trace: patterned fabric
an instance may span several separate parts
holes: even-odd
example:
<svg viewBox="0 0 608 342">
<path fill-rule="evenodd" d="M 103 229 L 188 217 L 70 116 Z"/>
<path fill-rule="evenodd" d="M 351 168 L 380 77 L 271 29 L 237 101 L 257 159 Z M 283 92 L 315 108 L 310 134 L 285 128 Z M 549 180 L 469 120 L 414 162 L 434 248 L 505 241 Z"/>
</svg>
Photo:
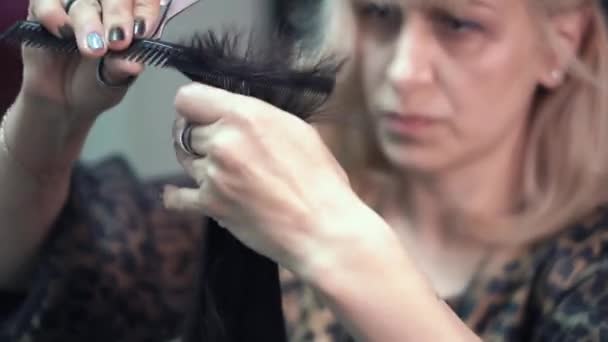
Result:
<svg viewBox="0 0 608 342">
<path fill-rule="evenodd" d="M 183 217 L 165 211 L 160 200 L 161 186 L 166 183 L 185 185 L 188 181 L 178 178 L 148 183 L 140 183 L 125 163 L 118 159 L 111 159 L 93 168 L 78 167 L 74 175 L 70 198 L 44 250 L 36 276 L 26 297 L 1 295 L 0 308 L 0 341 L 32 342 L 63 341 L 173 341 L 178 339 L 182 326 L 193 303 L 195 275 L 199 265 L 204 219 L 200 217 Z M 450 303 L 457 314 L 486 341 L 608 341 L 608 209 L 601 208 L 586 220 L 551 239 L 530 248 L 494 272 L 478 277 L 460 299 Z M 348 335 L 311 289 L 285 270 L 280 271 L 285 324 L 291 341 L 351 341 Z M 248 274 L 257 274 L 253 269 Z"/>
<path fill-rule="evenodd" d="M 485 341 L 608 341 L 608 208 L 599 208 L 583 222 L 564 231 L 554 238 L 531 247 L 512 260 L 507 261 L 498 269 L 474 280 L 462 297 L 448 303 L 464 322 Z M 285 315 L 292 342 L 311 341 L 352 341 L 311 288 L 299 282 L 287 271 L 281 270 Z"/>
<path fill-rule="evenodd" d="M 193 296 L 194 276 L 198 262 L 197 247 L 201 244 L 202 218 L 178 216 L 164 210 L 160 199 L 161 183 L 143 185 L 139 182 L 125 163 L 113 158 L 90 170 L 79 168 L 75 171 L 70 199 L 55 227 L 54 234 L 45 248 L 36 277 L 27 299 L 9 320 L 0 322 L 0 341 L 30 342 L 35 341 L 170 341 L 181 327 Z M 185 183 L 177 179 L 168 181 L 176 185 Z"/>
</svg>

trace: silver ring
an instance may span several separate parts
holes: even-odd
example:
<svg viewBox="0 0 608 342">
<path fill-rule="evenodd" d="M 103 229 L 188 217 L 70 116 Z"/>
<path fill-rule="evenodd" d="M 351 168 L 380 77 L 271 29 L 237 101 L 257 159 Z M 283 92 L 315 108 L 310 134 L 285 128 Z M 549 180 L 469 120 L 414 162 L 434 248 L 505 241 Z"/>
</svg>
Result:
<svg viewBox="0 0 608 342">
<path fill-rule="evenodd" d="M 79 0 L 64 0 L 64 8 L 66 13 L 69 14 L 70 9 L 74 6 L 73 5 Z M 100 0 L 96 0 L 97 4 L 98 3 L 100 7 L 101 5 Z"/>
<path fill-rule="evenodd" d="M 65 0 L 64 2 L 64 6 L 65 12 L 69 14 L 69 12 L 71 8 L 77 0 Z"/>
<path fill-rule="evenodd" d="M 127 78 L 123 81 L 118 83 L 111 83 L 107 81 L 103 75 L 103 70 L 105 57 L 104 59 L 103 57 L 99 59 L 97 66 L 96 78 L 98 83 L 104 87 L 114 89 L 123 89 L 128 87 L 132 85 L 136 78 L 135 76 L 131 76 Z"/>
<path fill-rule="evenodd" d="M 178 137 L 178 142 L 182 150 L 187 154 L 193 157 L 201 158 L 205 156 L 200 154 L 195 151 L 191 144 L 192 136 L 192 131 L 194 127 L 193 123 L 187 122 Z"/>
</svg>

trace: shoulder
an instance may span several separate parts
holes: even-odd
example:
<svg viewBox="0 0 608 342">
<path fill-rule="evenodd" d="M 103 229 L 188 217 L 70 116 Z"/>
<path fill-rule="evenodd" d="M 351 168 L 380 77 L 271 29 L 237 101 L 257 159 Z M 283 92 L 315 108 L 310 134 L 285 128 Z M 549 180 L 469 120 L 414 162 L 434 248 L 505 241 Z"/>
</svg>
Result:
<svg viewBox="0 0 608 342">
<path fill-rule="evenodd" d="M 195 185 L 192 180 L 184 174 L 179 174 L 147 179 L 142 179 L 132 167 L 127 160 L 119 156 L 113 156 L 94 163 L 80 163 L 76 165 L 72 174 L 69 197 L 61 219 L 69 222 L 58 222 L 62 225 L 71 225 L 76 221 L 83 221 L 88 224 L 99 225 L 109 229 L 120 226 L 138 224 L 138 225 L 155 226 L 181 225 L 185 222 L 197 221 L 196 226 L 202 223 L 202 214 L 194 218 L 190 215 L 180 214 L 165 210 L 162 200 L 162 195 L 164 187 L 169 184 L 181 187 L 191 187 Z"/>
<path fill-rule="evenodd" d="M 82 231 L 80 238 L 84 238 L 97 247 L 104 249 L 114 247 L 105 252 L 115 253 L 119 250 L 128 251 L 139 254 L 152 252 L 153 247 L 158 253 L 169 250 L 168 246 L 178 245 L 189 250 L 200 240 L 202 226 L 206 221 L 203 215 L 188 215 L 165 210 L 161 196 L 165 185 L 170 184 L 178 186 L 191 186 L 191 180 L 184 176 L 161 177 L 145 181 L 141 179 L 127 161 L 120 157 L 111 157 L 94 164 L 78 164 L 73 173 L 69 199 L 65 208 L 57 223 L 59 230 Z M 61 233 L 66 238 L 73 238 L 72 234 Z"/>
<path fill-rule="evenodd" d="M 68 201 L 55 225 L 54 234 L 47 244 L 50 254 L 59 259 L 56 264 L 63 268 L 79 263 L 75 260 L 87 260 L 92 264 L 96 262 L 98 270 L 107 270 L 136 278 L 153 268 L 162 270 L 160 275 L 169 279 L 191 277 L 206 220 L 202 215 L 188 215 L 172 212 L 165 209 L 161 198 L 162 190 L 165 184 L 186 185 L 187 180 L 177 177 L 143 182 L 123 158 L 112 157 L 94 164 L 86 165 L 82 163 L 77 165 L 73 173 Z M 170 271 L 171 266 L 179 271 Z"/>
<path fill-rule="evenodd" d="M 549 242 L 540 262 L 543 266 L 540 271 L 540 278 L 544 280 L 539 282 L 538 293 L 542 294 L 543 302 L 543 311 L 548 312 L 559 307 L 567 296 L 577 293 L 576 289 L 586 288 L 598 290 L 589 284 L 599 282 L 605 284 L 608 280 L 608 206 L 601 206 L 575 224 L 572 224 Z M 602 293 L 588 293 L 594 298 L 577 298 L 581 301 L 588 300 L 596 301 Z M 602 288 L 606 288 L 605 292 L 608 294 L 608 288 L 602 284 Z"/>
<path fill-rule="evenodd" d="M 190 216 L 177 214 L 164 209 L 160 196 L 163 184 L 172 180 L 142 181 L 123 158 L 113 157 L 97 163 L 76 165 L 72 176 L 69 198 L 54 227 L 52 235 L 45 243 L 34 280 L 35 288 L 24 308 L 25 316 L 18 318 L 24 333 L 37 329 L 41 340 L 49 340 L 61 335 L 63 340 L 121 340 L 138 341 L 163 339 L 168 340 L 179 332 L 195 292 L 195 275 L 198 269 L 205 221 L 202 215 Z"/>
<path fill-rule="evenodd" d="M 542 280 L 536 283 L 534 295 L 541 323 L 536 332 L 539 340 L 595 340 L 599 337 L 608 335 L 608 282 L 608 209 L 602 206 L 584 219 L 568 228 L 555 238 L 547 252 L 542 258 L 545 266 L 540 268 L 536 276 Z"/>
<path fill-rule="evenodd" d="M 203 237 L 206 220 L 202 215 L 186 215 L 166 210 L 161 199 L 162 188 L 168 182 L 181 186 L 181 180 L 162 179 L 143 182 L 123 158 L 113 157 L 94 164 L 79 164 L 74 171 L 68 201 L 56 223 L 52 238 L 47 242 L 46 253 L 52 260 L 58 274 L 71 274 L 79 269 L 90 270 L 114 280 L 117 276 L 126 283 L 142 281 L 150 282 L 163 291 L 174 288 L 190 288 L 198 259 L 199 247 Z M 112 280 L 108 286 L 115 287 L 116 283 Z"/>
<path fill-rule="evenodd" d="M 185 174 L 179 174 L 142 180 L 129 162 L 125 159 L 119 156 L 111 156 L 100 161 L 88 163 L 81 162 L 76 165 L 72 177 L 72 191 L 74 195 L 91 195 L 90 190 L 97 190 L 98 193 L 109 195 L 120 193 L 128 193 L 132 196 L 137 194 L 142 195 L 151 190 L 158 190 L 168 183 L 180 186 L 190 186 L 194 184 Z"/>
<path fill-rule="evenodd" d="M 569 227 L 558 235 L 554 240 L 549 251 L 549 256 L 552 258 L 549 276 L 550 283 L 557 287 L 570 287 L 581 280 L 598 270 L 608 268 L 608 206 L 602 206 L 593 211 L 593 212 Z"/>
<path fill-rule="evenodd" d="M 279 267 L 279 273 L 281 285 L 283 314 L 287 333 L 289 340 L 300 341 L 314 341 L 318 340 L 327 341 L 349 341 L 350 337 L 348 333 L 339 322 L 334 314 L 314 289 L 286 269 Z"/>
</svg>

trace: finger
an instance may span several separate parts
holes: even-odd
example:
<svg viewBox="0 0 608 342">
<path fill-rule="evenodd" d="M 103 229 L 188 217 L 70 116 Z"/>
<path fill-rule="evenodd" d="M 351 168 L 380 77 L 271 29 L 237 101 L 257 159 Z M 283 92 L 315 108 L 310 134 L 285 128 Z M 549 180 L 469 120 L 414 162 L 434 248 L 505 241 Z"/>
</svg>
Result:
<svg viewBox="0 0 608 342">
<path fill-rule="evenodd" d="M 163 194 L 163 201 L 166 209 L 181 212 L 196 212 L 201 213 L 203 207 L 200 202 L 199 195 L 199 189 L 180 188 L 170 185 L 165 187 Z"/>
<path fill-rule="evenodd" d="M 196 125 L 191 131 L 190 136 L 190 145 L 194 151 L 196 153 L 201 156 L 207 156 L 207 147 L 212 139 L 217 133 L 220 129 L 219 122 L 214 123 L 209 125 L 204 126 L 200 125 Z"/>
<path fill-rule="evenodd" d="M 179 163 L 184 169 L 187 174 L 200 185 L 196 178 L 192 163 L 196 159 L 192 155 L 186 152 L 182 147 L 179 141 L 180 137 L 185 126 L 186 122 L 184 118 L 178 115 L 175 120 L 173 126 L 172 130 L 173 144 L 177 159 Z"/>
<path fill-rule="evenodd" d="M 191 175 L 195 180 L 200 187 L 207 186 L 211 165 L 212 167 L 210 160 L 207 158 L 196 159 L 192 160 L 191 165 L 192 174 Z"/>
<path fill-rule="evenodd" d="M 137 76 L 143 72 L 144 68 L 142 64 L 118 58 L 106 57 L 104 62 L 104 66 L 102 70 L 104 79 L 105 80 L 112 84 L 121 84 L 126 83 L 126 80 Z"/>
<path fill-rule="evenodd" d="M 108 48 L 111 50 L 122 50 L 126 48 L 130 45 L 133 35 L 133 0 L 100 0 L 101 2 L 103 23 L 105 30 L 105 36 L 108 42 Z"/>
<path fill-rule="evenodd" d="M 160 9 L 160 0 L 134 0 L 133 10 L 134 22 L 133 32 L 136 37 L 148 37 L 152 34 L 158 20 Z"/>
<path fill-rule="evenodd" d="M 71 38 L 74 34 L 70 24 L 70 18 L 65 11 L 62 0 L 39 0 L 37 1 L 31 0 L 28 13 L 28 20 L 35 20 L 40 22 L 48 31 L 61 38 Z"/>
<path fill-rule="evenodd" d="M 253 100 L 244 96 L 231 93 L 227 91 L 198 83 L 192 83 L 179 89 L 175 99 L 175 106 L 177 111 L 188 121 L 197 123 L 203 125 L 208 125 L 218 121 L 222 118 L 236 116 L 238 112 L 237 106 L 251 107 L 255 105 Z"/>
<path fill-rule="evenodd" d="M 178 161 L 185 171 L 199 186 L 205 183 L 205 181 L 209 172 L 210 162 L 207 157 L 200 158 L 196 158 L 189 154 L 184 151 L 179 143 L 175 141 L 174 143 L 174 147 L 176 155 Z"/>
<path fill-rule="evenodd" d="M 186 121 L 179 113 L 173 125 L 172 135 L 176 150 L 179 153 L 177 158 L 186 156 L 190 158 L 205 156 L 205 146 L 211 135 L 211 131 L 215 126 L 210 126 L 188 125 Z M 198 154 L 198 156 L 194 156 L 191 154 Z M 189 128 L 189 132 L 185 130 Z M 191 148 L 189 149 L 184 144 Z"/>
<path fill-rule="evenodd" d="M 188 154 L 183 150 L 178 142 L 174 142 L 174 147 L 176 154 L 177 161 L 178 161 L 180 165 L 184 168 L 185 172 L 194 179 L 195 179 L 194 175 L 194 171 L 192 165 L 194 158 L 189 154 Z"/>
<path fill-rule="evenodd" d="M 107 45 L 104 34 L 105 30 L 100 18 L 101 10 L 100 3 L 96 0 L 77 0 L 70 9 L 69 13 L 76 35 L 77 42 L 81 53 L 85 56 L 93 58 L 103 56 L 107 50 Z"/>
<path fill-rule="evenodd" d="M 178 136 L 180 135 L 186 124 L 186 121 L 181 115 L 177 114 L 175 119 L 173 123 L 172 132 L 172 137 L 174 141 L 177 141 Z"/>
</svg>

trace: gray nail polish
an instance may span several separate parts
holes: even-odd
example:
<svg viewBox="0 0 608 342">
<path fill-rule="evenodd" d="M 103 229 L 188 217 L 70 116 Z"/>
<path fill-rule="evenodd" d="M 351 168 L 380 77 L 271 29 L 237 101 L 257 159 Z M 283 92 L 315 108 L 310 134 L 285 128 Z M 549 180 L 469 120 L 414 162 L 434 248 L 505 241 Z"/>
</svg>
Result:
<svg viewBox="0 0 608 342">
<path fill-rule="evenodd" d="M 99 33 L 95 32 L 93 32 L 88 34 L 86 38 L 87 46 L 92 50 L 97 51 L 95 50 L 100 50 L 104 48 L 104 42 L 102 37 Z"/>
<path fill-rule="evenodd" d="M 142 18 L 137 18 L 134 23 L 134 33 L 136 37 L 143 37 L 146 32 L 146 23 L 144 19 Z"/>
<path fill-rule="evenodd" d="M 113 27 L 109 32 L 109 36 L 108 38 L 109 42 L 123 41 L 125 38 L 125 34 L 124 30 L 120 27 Z"/>
</svg>

